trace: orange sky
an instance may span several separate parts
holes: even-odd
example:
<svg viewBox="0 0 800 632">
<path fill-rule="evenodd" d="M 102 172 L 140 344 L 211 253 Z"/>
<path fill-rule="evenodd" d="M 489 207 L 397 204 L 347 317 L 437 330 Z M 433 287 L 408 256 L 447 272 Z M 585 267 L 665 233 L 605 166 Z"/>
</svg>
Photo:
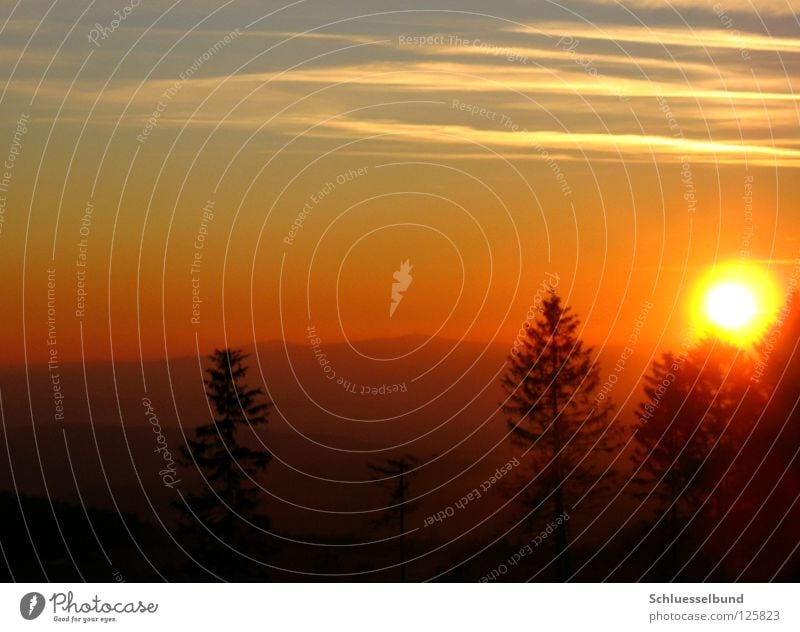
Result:
<svg viewBox="0 0 800 632">
<path fill-rule="evenodd" d="M 96 46 L 89 38 L 93 24 L 106 24 L 113 15 L 105 8 L 60 7 L 43 20 L 43 8 L 23 7 L 6 16 L 4 35 L 1 156 L 14 154 L 0 224 L 5 322 L 0 334 L 8 363 L 47 361 L 48 270 L 55 270 L 55 321 L 61 358 L 80 358 L 82 329 L 86 357 L 126 359 L 195 353 L 215 346 L 281 338 L 302 342 L 311 323 L 327 342 L 410 335 L 512 341 L 543 281 L 558 274 L 558 290 L 586 321 L 585 337 L 593 344 L 623 344 L 645 302 L 654 302 L 642 335 L 654 349 L 674 346 L 686 331 L 688 296 L 709 265 L 741 257 L 762 262 L 784 284 L 798 256 L 797 99 L 794 88 L 800 42 L 785 27 L 784 2 L 764 3 L 761 23 L 735 2 L 726 3 L 728 19 L 700 7 L 691 29 L 667 11 L 641 0 L 627 13 L 608 3 L 578 3 L 589 20 L 562 11 L 510 6 L 491 18 L 462 1 L 455 10 L 386 12 L 361 18 L 360 3 L 344 2 L 339 8 L 304 2 L 253 23 L 254 7 L 230 6 L 187 33 L 185 15 L 142 6 Z M 409 259 L 414 279 L 393 316 L 389 318 L 393 273 Z M 81 287 L 86 291 L 85 314 L 76 315 Z M 16 123 L 28 114 L 24 134 Z"/>
</svg>

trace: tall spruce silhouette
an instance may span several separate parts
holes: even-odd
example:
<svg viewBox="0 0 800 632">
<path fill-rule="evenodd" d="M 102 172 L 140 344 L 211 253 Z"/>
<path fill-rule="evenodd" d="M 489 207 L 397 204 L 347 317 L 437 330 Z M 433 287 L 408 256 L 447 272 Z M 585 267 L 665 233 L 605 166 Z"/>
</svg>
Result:
<svg viewBox="0 0 800 632">
<path fill-rule="evenodd" d="M 185 466 L 198 469 L 204 480 L 202 492 L 187 495 L 186 504 L 177 504 L 183 514 L 182 523 L 185 531 L 194 534 L 200 553 L 199 557 L 219 568 L 225 579 L 236 579 L 247 573 L 244 569 L 248 566 L 233 552 L 217 542 L 215 535 L 232 549 L 257 559 L 269 550 L 264 544 L 265 535 L 246 522 L 263 529 L 269 525 L 268 519 L 258 511 L 259 489 L 254 481 L 266 468 L 272 456 L 267 449 L 252 449 L 243 445 L 238 430 L 251 429 L 266 424 L 271 403 L 265 402 L 262 388 L 251 388 L 243 383 L 248 369 L 245 363 L 247 355 L 237 349 L 217 349 L 209 358 L 210 364 L 204 381 L 207 399 L 212 413 L 212 422 L 195 428 L 195 439 L 187 439 L 187 445 L 180 448 Z"/>
<path fill-rule="evenodd" d="M 532 478 L 523 497 L 530 509 L 551 507 L 551 513 L 545 517 L 554 520 L 571 510 L 572 504 L 591 487 L 596 494 L 601 489 L 607 467 L 603 458 L 619 447 L 619 430 L 609 423 L 611 404 L 606 397 L 595 397 L 600 380 L 599 369 L 592 356 L 592 351 L 578 336 L 579 320 L 553 290 L 541 301 L 541 310 L 534 322 L 526 323 L 510 355 L 507 368 L 501 380 L 508 395 L 502 409 L 511 415 L 509 422 L 512 443 L 525 449 L 522 456 Z M 567 522 L 556 528 L 554 536 L 557 577 L 561 582 L 569 578 L 571 566 Z"/>
</svg>

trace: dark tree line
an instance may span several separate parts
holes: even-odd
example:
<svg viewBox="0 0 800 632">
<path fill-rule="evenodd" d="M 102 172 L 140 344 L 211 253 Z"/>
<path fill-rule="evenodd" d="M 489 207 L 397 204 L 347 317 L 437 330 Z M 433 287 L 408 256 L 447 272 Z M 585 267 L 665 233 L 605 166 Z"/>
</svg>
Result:
<svg viewBox="0 0 800 632">
<path fill-rule="evenodd" d="M 775 537 L 799 518 L 794 501 L 800 494 L 798 395 L 800 320 L 797 300 L 793 300 L 761 344 L 748 351 L 708 337 L 657 358 L 644 376 L 642 397 L 633 420 L 622 419 L 609 399 L 599 396 L 603 375 L 593 349 L 580 340 L 580 320 L 553 291 L 543 301 L 535 319 L 525 325 L 501 378 L 509 438 L 523 465 L 507 491 L 520 502 L 523 540 L 537 542 L 537 555 L 549 549 L 549 558 L 531 557 L 531 568 L 549 568 L 543 577 L 563 581 L 580 578 L 581 569 L 601 552 L 586 551 L 586 543 L 574 540 L 581 514 L 596 515 L 611 500 L 631 516 L 624 516 L 627 530 L 617 535 L 623 546 L 610 553 L 605 567 L 629 568 L 627 579 L 731 579 L 744 572 L 764 573 L 750 557 L 756 549 L 774 557 Z M 257 578 L 264 568 L 243 558 L 237 551 L 262 561 L 269 556 L 269 520 L 261 513 L 259 481 L 270 460 L 269 450 L 252 442 L 253 429 L 266 424 L 269 406 L 261 389 L 246 386 L 246 356 L 236 350 L 219 350 L 212 356 L 205 383 L 211 414 L 209 422 L 197 428 L 183 451 L 184 464 L 202 473 L 202 486 L 179 503 L 182 527 L 199 565 L 226 579 Z M 389 544 L 400 579 L 407 580 L 409 516 L 416 508 L 409 500 L 410 479 L 420 461 L 409 454 L 368 465 L 376 484 L 386 489 L 386 510 L 371 526 L 389 528 Z M 781 577 L 797 573 L 796 558 L 781 566 Z M 767 514 L 788 519 L 776 525 L 764 519 Z M 462 568 L 458 577 L 471 575 Z"/>
<path fill-rule="evenodd" d="M 528 469 L 518 488 L 527 515 L 536 519 L 529 524 L 528 537 L 587 494 L 601 502 L 609 501 L 602 484 L 609 471 L 631 470 L 611 487 L 627 511 L 637 512 L 627 533 L 632 543 L 616 553 L 630 567 L 631 579 L 731 579 L 748 572 L 758 573 L 759 565 L 777 570 L 777 576 L 797 576 L 800 564 L 789 548 L 779 546 L 780 533 L 788 536 L 800 517 L 796 501 L 800 494 L 800 398 L 800 306 L 796 297 L 789 301 L 772 329 L 752 348 L 734 346 L 710 336 L 693 342 L 677 353 L 666 352 L 654 361 L 643 380 L 643 397 L 634 420 L 625 424 L 631 447 L 621 460 L 621 421 L 611 422 L 612 406 L 606 397 L 596 397 L 600 377 L 590 349 L 578 338 L 579 321 L 552 292 L 510 356 L 502 383 L 508 395 L 503 408 L 508 413 L 511 443 L 523 449 Z M 570 578 L 570 554 L 573 548 L 566 526 L 556 529 L 551 543 L 556 580 Z M 608 455 L 616 455 L 614 468 L 607 468 Z M 613 569 L 623 566 L 615 559 Z"/>
</svg>

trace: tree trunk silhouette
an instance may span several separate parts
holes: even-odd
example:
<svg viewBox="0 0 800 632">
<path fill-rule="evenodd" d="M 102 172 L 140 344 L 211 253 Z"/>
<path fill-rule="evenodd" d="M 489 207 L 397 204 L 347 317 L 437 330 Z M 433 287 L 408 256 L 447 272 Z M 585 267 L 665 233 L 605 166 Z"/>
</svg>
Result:
<svg viewBox="0 0 800 632">
<path fill-rule="evenodd" d="M 553 438 L 555 480 L 554 497 L 554 521 L 565 513 L 565 507 L 561 451 L 563 447 L 558 416 L 558 390 L 554 387 L 552 391 Z M 569 578 L 570 568 L 568 535 L 566 529 L 566 524 L 562 524 L 556 531 L 556 536 L 555 540 L 557 560 L 557 580 L 563 582 Z"/>
<path fill-rule="evenodd" d="M 405 486 L 405 469 L 400 474 L 399 482 L 400 492 L 400 506 L 399 511 L 400 515 L 399 520 L 401 554 L 401 581 L 406 582 L 406 562 L 405 539 L 405 503 L 406 499 Z"/>
</svg>

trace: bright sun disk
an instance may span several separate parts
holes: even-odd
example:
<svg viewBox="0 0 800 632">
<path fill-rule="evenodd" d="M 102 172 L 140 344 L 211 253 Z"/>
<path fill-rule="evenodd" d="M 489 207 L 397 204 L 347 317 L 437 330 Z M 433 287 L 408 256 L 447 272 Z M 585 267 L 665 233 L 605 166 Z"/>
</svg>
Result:
<svg viewBox="0 0 800 632">
<path fill-rule="evenodd" d="M 781 296 L 770 272 L 755 263 L 731 262 L 709 269 L 696 287 L 692 304 L 694 320 L 706 333 L 717 336 L 732 344 L 746 346 L 756 343 L 774 322 L 781 304 Z"/>
<path fill-rule="evenodd" d="M 706 315 L 711 322 L 724 329 L 733 330 L 741 329 L 752 322 L 757 313 L 756 298 L 750 289 L 736 282 L 724 282 L 710 289 L 705 300 Z"/>
</svg>

